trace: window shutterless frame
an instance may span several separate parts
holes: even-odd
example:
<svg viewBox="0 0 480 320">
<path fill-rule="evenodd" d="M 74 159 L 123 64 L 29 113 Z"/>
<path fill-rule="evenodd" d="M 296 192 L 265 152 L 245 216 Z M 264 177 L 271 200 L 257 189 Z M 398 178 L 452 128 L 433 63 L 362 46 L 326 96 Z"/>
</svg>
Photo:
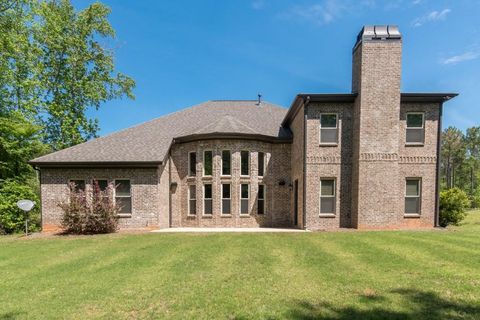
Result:
<svg viewBox="0 0 480 320">
<path fill-rule="evenodd" d="M 425 129 L 425 114 L 422 112 L 407 112 L 406 115 L 406 142 L 405 140 L 406 145 L 424 145 Z"/>
<path fill-rule="evenodd" d="M 196 211 L 197 213 L 196 206 L 196 185 L 194 184 L 189 184 L 188 187 L 188 213 L 186 213 L 190 216 L 196 216 Z"/>
<path fill-rule="evenodd" d="M 120 207 L 119 215 L 131 215 L 133 212 L 132 198 L 131 185 L 131 180 L 127 179 L 115 179 L 114 184 L 115 199 L 115 203 L 119 205 Z"/>
<path fill-rule="evenodd" d="M 336 210 L 336 178 L 321 178 L 320 181 L 320 202 L 319 215 L 334 215 Z"/>
<path fill-rule="evenodd" d="M 206 177 L 211 177 L 213 174 L 213 151 L 211 150 L 205 150 L 203 153 L 203 176 Z"/>
<path fill-rule="evenodd" d="M 203 184 L 203 215 L 210 216 L 213 214 L 213 185 L 210 183 L 205 183 L 207 184 Z"/>
<path fill-rule="evenodd" d="M 422 182 L 421 178 L 415 177 L 408 177 L 405 181 L 405 215 L 420 215 L 421 211 L 421 200 Z"/>
<path fill-rule="evenodd" d="M 266 204 L 265 200 L 266 196 L 266 186 L 263 184 L 259 184 L 258 187 L 257 206 L 257 214 L 262 215 L 266 214 L 265 213 Z"/>
<path fill-rule="evenodd" d="M 232 159 L 230 150 L 222 150 L 221 157 L 221 175 L 224 176 L 231 176 Z"/>
<path fill-rule="evenodd" d="M 240 210 L 240 215 L 249 215 L 249 207 L 250 189 L 250 185 L 248 184 L 240 184 Z"/>
<path fill-rule="evenodd" d="M 224 215 L 231 215 L 231 184 L 229 183 L 222 183 L 221 185 L 222 189 L 221 210 L 221 214 Z"/>
<path fill-rule="evenodd" d="M 337 113 L 320 113 L 319 136 L 319 145 L 331 145 L 333 146 L 338 144 L 338 128 L 339 118 Z"/>
<path fill-rule="evenodd" d="M 188 153 L 188 175 L 189 177 L 193 177 L 196 176 L 196 152 L 193 151 Z"/>
<path fill-rule="evenodd" d="M 259 177 L 263 177 L 265 173 L 265 158 L 266 160 L 265 153 L 263 152 L 258 152 L 258 175 Z"/>
<path fill-rule="evenodd" d="M 245 150 L 241 150 L 243 151 L 240 151 L 240 175 L 245 177 L 250 175 L 250 152 Z"/>
</svg>

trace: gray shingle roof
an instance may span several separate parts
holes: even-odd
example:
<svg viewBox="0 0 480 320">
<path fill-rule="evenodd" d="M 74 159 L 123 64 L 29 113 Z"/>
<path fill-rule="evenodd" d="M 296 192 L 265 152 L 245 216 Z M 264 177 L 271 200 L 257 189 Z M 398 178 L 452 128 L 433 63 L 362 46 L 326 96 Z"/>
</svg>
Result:
<svg viewBox="0 0 480 320">
<path fill-rule="evenodd" d="M 209 101 L 144 123 L 139 125 L 62 150 L 34 159 L 30 163 L 37 165 L 57 163 L 123 163 L 160 162 L 164 160 L 174 139 L 187 136 L 192 137 L 211 134 L 250 135 L 270 139 L 287 140 L 291 139 L 291 132 L 281 127 L 281 123 L 287 112 L 287 109 L 265 102 L 258 106 L 256 101 L 225 101 Z"/>
</svg>

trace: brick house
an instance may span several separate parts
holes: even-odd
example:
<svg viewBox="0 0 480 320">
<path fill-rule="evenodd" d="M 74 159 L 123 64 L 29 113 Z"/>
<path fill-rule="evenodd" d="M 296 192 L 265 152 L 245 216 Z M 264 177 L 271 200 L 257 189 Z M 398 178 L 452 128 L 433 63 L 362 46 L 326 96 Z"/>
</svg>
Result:
<svg viewBox="0 0 480 320">
<path fill-rule="evenodd" d="M 115 184 L 114 198 L 122 207 L 120 218 L 122 228 L 215 227 L 290 227 L 314 230 L 344 228 L 377 229 L 432 227 L 438 224 L 438 176 L 442 105 L 457 94 L 443 93 L 400 93 L 402 38 L 396 26 L 365 26 L 359 34 L 353 49 L 352 92 L 341 94 L 297 94 L 288 110 L 265 102 L 257 101 L 209 101 L 91 141 L 32 160 L 31 164 L 40 169 L 43 230 L 58 229 L 61 213 L 58 203 L 67 199 L 71 180 L 87 191 L 91 190 L 93 178 L 103 185 L 111 182 Z"/>
</svg>

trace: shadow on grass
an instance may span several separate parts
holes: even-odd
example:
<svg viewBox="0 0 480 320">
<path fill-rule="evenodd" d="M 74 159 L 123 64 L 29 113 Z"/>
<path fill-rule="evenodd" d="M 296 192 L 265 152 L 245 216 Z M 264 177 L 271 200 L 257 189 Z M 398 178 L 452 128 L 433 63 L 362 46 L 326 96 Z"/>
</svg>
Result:
<svg viewBox="0 0 480 320">
<path fill-rule="evenodd" d="M 381 296 L 369 297 L 361 297 L 360 302 L 362 307 L 351 306 L 347 307 L 338 307 L 332 304 L 326 303 L 313 304 L 307 301 L 298 300 L 294 302 L 293 308 L 289 311 L 288 318 L 305 320 L 316 319 L 334 320 L 355 319 L 368 319 L 372 320 L 387 319 L 391 320 L 410 319 L 450 319 L 454 320 L 459 319 L 480 319 L 480 304 L 467 304 L 459 302 L 453 302 L 440 297 L 436 293 L 411 289 L 395 289 L 390 293 L 402 295 L 404 299 L 408 302 L 409 309 L 405 311 L 395 311 L 381 306 L 381 302 L 387 299 Z M 373 303 L 377 304 L 375 307 Z"/>
<path fill-rule="evenodd" d="M 16 312 L 12 312 L 0 313 L 0 320 L 11 320 L 19 318 L 21 316 L 25 316 L 25 312 L 24 312 L 14 311 Z"/>
</svg>

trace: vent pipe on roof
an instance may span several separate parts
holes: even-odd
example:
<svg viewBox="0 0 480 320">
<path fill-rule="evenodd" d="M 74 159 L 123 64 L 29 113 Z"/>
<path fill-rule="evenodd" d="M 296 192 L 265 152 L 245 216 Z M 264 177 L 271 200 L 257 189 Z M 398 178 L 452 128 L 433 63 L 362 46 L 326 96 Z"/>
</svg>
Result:
<svg viewBox="0 0 480 320">
<path fill-rule="evenodd" d="M 261 106 L 262 101 L 261 97 L 262 99 L 262 94 L 260 93 L 258 93 L 258 97 L 257 106 Z"/>
</svg>

